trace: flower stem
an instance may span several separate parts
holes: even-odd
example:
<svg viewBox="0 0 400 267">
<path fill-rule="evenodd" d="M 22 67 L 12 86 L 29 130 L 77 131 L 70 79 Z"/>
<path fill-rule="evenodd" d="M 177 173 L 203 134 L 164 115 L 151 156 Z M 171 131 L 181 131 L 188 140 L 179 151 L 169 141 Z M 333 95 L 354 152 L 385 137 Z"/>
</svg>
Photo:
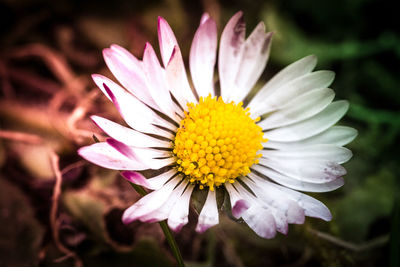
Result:
<svg viewBox="0 0 400 267">
<path fill-rule="evenodd" d="M 161 227 L 168 242 L 169 246 L 170 246 L 177 261 L 179 267 L 184 267 L 184 262 L 180 251 L 175 239 L 170 230 L 165 220 L 164 221 L 160 221 L 159 223 Z"/>
<path fill-rule="evenodd" d="M 178 266 L 183 267 L 185 266 L 184 263 L 182 256 L 176 241 L 174 237 L 165 220 L 159 222 L 160 225 L 166 238 L 169 245 L 177 261 L 178 265 Z M 143 196 L 147 194 L 147 193 L 141 186 L 131 183 L 130 183 L 133 188 L 134 188 L 136 192 Z"/>
</svg>

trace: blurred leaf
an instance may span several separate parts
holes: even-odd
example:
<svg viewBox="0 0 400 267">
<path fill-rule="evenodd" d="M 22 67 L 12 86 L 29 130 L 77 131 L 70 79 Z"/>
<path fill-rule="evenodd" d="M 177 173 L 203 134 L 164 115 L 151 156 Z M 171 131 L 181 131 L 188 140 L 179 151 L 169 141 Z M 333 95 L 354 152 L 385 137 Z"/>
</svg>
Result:
<svg viewBox="0 0 400 267">
<path fill-rule="evenodd" d="M 36 219 L 31 205 L 26 197 L 20 190 L 0 176 L 0 262 L 0 266 L 36 266 L 38 263 L 38 255 L 40 251 L 40 246 L 45 232 L 43 228 Z"/>
<path fill-rule="evenodd" d="M 100 239 L 104 241 L 106 240 L 105 233 L 105 227 L 103 217 L 105 210 L 105 204 L 92 196 L 87 193 L 89 192 L 83 191 L 74 192 L 66 192 L 63 197 L 63 202 L 70 213 L 87 227 L 93 235 Z"/>
<path fill-rule="evenodd" d="M 332 61 L 363 57 L 390 49 L 394 49 L 399 42 L 397 41 L 392 45 L 388 46 L 386 42 L 381 42 L 380 39 L 367 41 L 349 40 L 344 40 L 340 42 L 334 43 L 311 38 L 297 26 L 295 22 L 279 13 L 277 9 L 272 5 L 268 5 L 264 10 L 262 17 L 266 24 L 268 29 L 275 32 L 273 50 L 271 54 L 272 59 L 284 65 L 291 63 L 307 55 L 316 54 L 321 64 L 325 64 Z M 386 35 L 382 35 L 383 39 Z"/>
</svg>

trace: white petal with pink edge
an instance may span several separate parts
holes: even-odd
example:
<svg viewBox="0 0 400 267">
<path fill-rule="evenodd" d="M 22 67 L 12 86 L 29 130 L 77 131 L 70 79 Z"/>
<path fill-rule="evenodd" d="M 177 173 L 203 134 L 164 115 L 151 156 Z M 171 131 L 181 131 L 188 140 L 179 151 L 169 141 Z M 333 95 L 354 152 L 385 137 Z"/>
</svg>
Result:
<svg viewBox="0 0 400 267">
<path fill-rule="evenodd" d="M 227 101 L 232 91 L 237 91 L 234 89 L 235 85 L 234 83 L 239 66 L 240 61 L 241 61 L 244 48 L 245 36 L 245 23 L 243 17 L 243 12 L 239 11 L 231 18 L 225 27 L 221 35 L 218 59 L 218 67 L 221 90 L 221 95 L 223 100 Z"/>
<path fill-rule="evenodd" d="M 146 79 L 142 67 L 142 62 L 140 61 L 125 49 L 117 45 L 112 45 L 111 47 L 103 50 L 103 56 L 108 67 L 113 74 L 120 83 L 130 92 L 145 103 L 153 108 L 158 109 L 156 104 L 149 93 L 146 83 Z"/>
<path fill-rule="evenodd" d="M 153 190 L 157 190 L 161 188 L 166 182 L 177 174 L 176 169 L 172 169 L 170 170 L 162 173 L 156 176 L 151 178 L 147 178 L 145 177 L 141 174 L 137 172 L 131 171 L 125 171 L 120 174 L 124 177 L 124 178 L 130 182 L 144 187 Z"/>
<path fill-rule="evenodd" d="M 160 150 L 156 149 L 148 148 L 141 148 L 129 146 L 112 138 L 108 138 L 106 142 L 122 154 L 131 159 L 140 161 L 150 169 L 159 169 L 166 166 L 174 164 L 175 161 L 169 151 Z"/>
<path fill-rule="evenodd" d="M 236 91 L 232 91 L 228 99 L 231 101 L 239 102 L 243 100 L 254 86 L 264 70 L 267 63 L 270 52 L 272 33 L 265 33 L 265 26 L 263 22 L 260 22 L 246 40 L 244 45 L 242 58 L 241 59 L 235 80 L 235 87 Z"/>
<path fill-rule="evenodd" d="M 142 162 L 138 160 L 134 160 L 130 159 L 119 152 L 114 148 L 105 142 L 100 142 L 87 146 L 83 147 L 78 150 L 78 154 L 87 160 L 93 163 L 102 167 L 117 170 L 142 170 L 150 168 Z"/>
<path fill-rule="evenodd" d="M 186 109 L 186 104 L 189 102 L 197 102 L 193 94 L 189 85 L 183 60 L 181 52 L 175 36 L 172 30 L 167 22 L 164 18 L 160 17 L 158 19 L 158 37 L 162 60 L 168 74 L 168 80 L 170 85 L 170 89 L 175 98 L 178 102 L 182 108 Z"/>
<path fill-rule="evenodd" d="M 177 122 L 179 122 L 179 120 L 175 113 L 176 109 L 170 94 L 169 88 L 167 82 L 167 78 L 164 70 L 161 66 L 159 62 L 156 54 L 152 46 L 147 42 L 144 50 L 143 61 L 143 66 L 144 70 L 147 80 L 148 89 L 153 99 L 162 112 L 173 119 Z"/>
<path fill-rule="evenodd" d="M 216 61 L 217 39 L 217 27 L 215 21 L 210 18 L 202 19 L 202 20 L 200 25 L 195 34 L 190 51 L 189 63 L 192 80 L 198 94 L 200 96 L 206 97 L 210 94 L 214 97 L 214 68 Z M 206 18 L 204 14 L 202 18 Z"/>
<path fill-rule="evenodd" d="M 236 219 L 240 218 L 243 213 L 244 212 L 249 208 L 250 204 L 250 203 L 241 196 L 236 190 L 234 186 L 229 183 L 226 183 L 225 186 L 230 198 L 231 208 L 232 214 Z"/>
</svg>

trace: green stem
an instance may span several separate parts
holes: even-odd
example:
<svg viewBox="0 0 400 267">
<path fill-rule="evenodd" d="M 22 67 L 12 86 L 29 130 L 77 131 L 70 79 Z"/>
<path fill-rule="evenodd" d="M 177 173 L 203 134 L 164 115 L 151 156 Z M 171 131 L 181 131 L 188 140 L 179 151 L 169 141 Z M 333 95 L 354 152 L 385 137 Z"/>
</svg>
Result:
<svg viewBox="0 0 400 267">
<path fill-rule="evenodd" d="M 159 223 L 163 231 L 169 245 L 177 261 L 179 267 L 185 267 L 183 259 L 176 241 L 174 237 L 165 220 L 164 221 L 160 221 Z M 133 188 L 141 195 L 143 196 L 147 194 L 147 193 L 142 187 L 132 183 L 130 183 Z"/>
<path fill-rule="evenodd" d="M 161 227 L 168 242 L 169 246 L 170 246 L 177 261 L 179 267 L 185 267 L 183 259 L 178 246 L 175 239 L 170 230 L 165 220 L 164 221 L 160 221 L 159 223 Z"/>
</svg>

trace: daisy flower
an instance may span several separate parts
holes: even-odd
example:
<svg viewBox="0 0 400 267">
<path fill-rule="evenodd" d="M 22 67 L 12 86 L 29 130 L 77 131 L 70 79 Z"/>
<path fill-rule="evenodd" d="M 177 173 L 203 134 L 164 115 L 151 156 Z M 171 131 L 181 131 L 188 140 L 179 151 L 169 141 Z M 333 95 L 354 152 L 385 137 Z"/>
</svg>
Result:
<svg viewBox="0 0 400 267">
<path fill-rule="evenodd" d="M 258 235 L 264 238 L 273 238 L 277 231 L 286 234 L 288 230 L 288 224 L 303 224 L 306 215 L 329 221 L 332 215 L 323 203 L 298 191 L 313 192 L 327 192 L 338 188 L 344 184 L 342 176 L 347 173 L 341 165 L 352 157 L 351 151 L 343 147 L 355 138 L 357 130 L 343 126 L 334 126 L 347 111 L 349 102 L 341 100 L 333 102 L 334 91 L 328 88 L 335 76 L 332 71 L 313 71 L 317 62 L 316 56 L 308 56 L 286 67 L 270 80 L 254 95 L 249 94 L 262 74 L 269 56 L 272 33 L 266 33 L 264 23 L 259 23 L 249 36 L 245 38 L 245 25 L 242 12 L 238 12 L 227 23 L 220 38 L 218 54 L 218 71 L 219 85 L 214 82 L 214 70 L 217 60 L 217 29 L 215 21 L 207 14 L 203 15 L 191 45 L 189 60 L 189 66 L 193 87 L 189 83 L 181 52 L 173 32 L 164 18 L 158 18 L 158 36 L 162 65 L 151 45 L 147 43 L 144 49 L 143 59 L 139 60 L 122 47 L 113 45 L 103 51 L 106 64 L 122 86 L 101 75 L 93 74 L 94 82 L 113 103 L 129 127 L 123 126 L 101 117 L 91 116 L 92 120 L 110 137 L 104 142 L 96 143 L 79 149 L 79 154 L 89 161 L 102 167 L 122 171 L 122 176 L 132 183 L 142 186 L 153 191 L 125 210 L 122 220 L 127 224 L 135 220 L 150 222 L 166 220 L 171 229 L 178 231 L 188 222 L 189 206 L 193 190 L 207 190 L 207 196 L 198 218 L 196 231 L 203 232 L 220 222 L 216 198 L 216 189 L 226 191 L 229 195 L 232 216 L 243 220 Z M 156 177 L 145 177 L 139 172 L 147 169 L 160 170 Z"/>
</svg>

